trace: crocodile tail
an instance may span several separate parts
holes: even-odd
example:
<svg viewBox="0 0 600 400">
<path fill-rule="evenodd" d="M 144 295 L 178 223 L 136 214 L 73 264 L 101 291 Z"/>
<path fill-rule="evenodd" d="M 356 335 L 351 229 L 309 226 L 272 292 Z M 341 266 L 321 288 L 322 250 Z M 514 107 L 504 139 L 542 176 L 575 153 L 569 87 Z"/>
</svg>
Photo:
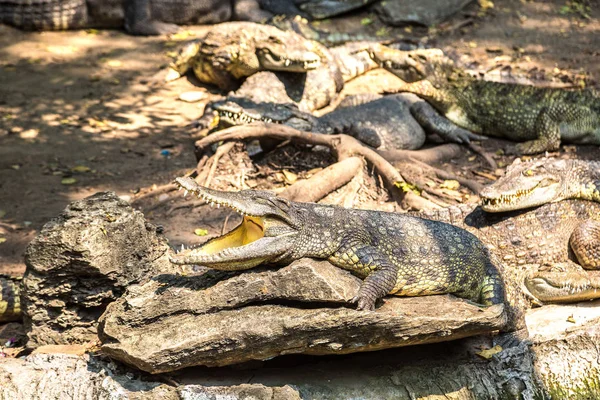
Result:
<svg viewBox="0 0 600 400">
<path fill-rule="evenodd" d="M 8 1 L 0 1 L 0 22 L 27 30 L 59 30 L 86 27 L 88 20 L 88 12 L 86 0 L 10 0 Z"/>
<path fill-rule="evenodd" d="M 12 278 L 4 276 L 0 276 L 0 323 L 19 320 L 21 317 L 20 294 L 21 280 L 16 278 Z"/>
</svg>

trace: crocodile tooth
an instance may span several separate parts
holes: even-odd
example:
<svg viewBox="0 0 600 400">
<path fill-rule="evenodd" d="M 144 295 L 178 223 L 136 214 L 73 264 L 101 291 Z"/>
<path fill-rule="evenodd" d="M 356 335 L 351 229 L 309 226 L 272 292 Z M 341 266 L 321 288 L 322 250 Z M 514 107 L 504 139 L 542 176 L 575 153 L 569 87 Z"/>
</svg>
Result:
<svg viewBox="0 0 600 400">
<path fill-rule="evenodd" d="M 184 190 L 184 195 L 182 196 L 186 197 L 188 193 L 188 190 Z"/>
<path fill-rule="evenodd" d="M 289 66 L 290 65 L 290 61 L 291 60 L 287 59 L 285 61 L 285 66 Z"/>
</svg>

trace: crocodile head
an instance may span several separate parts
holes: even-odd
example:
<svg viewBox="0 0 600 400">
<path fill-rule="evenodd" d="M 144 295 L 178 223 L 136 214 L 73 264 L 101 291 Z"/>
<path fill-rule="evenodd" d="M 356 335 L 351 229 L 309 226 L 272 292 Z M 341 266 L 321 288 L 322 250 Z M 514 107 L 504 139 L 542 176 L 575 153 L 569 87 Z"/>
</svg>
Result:
<svg viewBox="0 0 600 400">
<path fill-rule="evenodd" d="M 281 124 L 285 124 L 300 130 L 310 131 L 313 126 L 314 117 L 297 109 L 296 105 L 290 104 L 283 104 L 264 102 L 257 103 L 245 98 L 231 98 L 227 101 L 216 105 L 215 108 L 219 117 L 219 123 L 228 126 L 233 126 L 249 124 L 255 122 L 260 122 Z"/>
<path fill-rule="evenodd" d="M 488 212 L 501 212 L 522 209 L 541 205 L 547 203 L 559 201 L 569 197 L 571 191 L 571 185 L 575 183 L 571 173 L 572 166 L 570 160 L 545 158 L 537 160 L 522 162 L 517 158 L 507 169 L 505 175 L 491 185 L 484 188 L 480 194 L 482 209 Z"/>
<path fill-rule="evenodd" d="M 444 55 L 441 49 L 421 49 L 406 51 L 398 50 L 383 46 L 380 46 L 371 50 L 370 54 L 372 59 L 383 68 L 391 72 L 406 82 L 416 82 L 427 78 L 431 75 L 434 68 L 446 63 L 452 63 Z"/>
<path fill-rule="evenodd" d="M 189 192 L 214 206 L 224 206 L 239 212 L 243 217 L 242 223 L 230 232 L 209 241 L 202 246 L 182 251 L 170 259 L 172 263 L 183 265 L 188 264 L 197 264 L 216 269 L 231 270 L 238 270 L 251 268 L 265 262 L 274 262 L 284 257 L 288 252 L 294 248 L 294 237 L 301 232 L 301 215 L 293 204 L 285 199 L 276 197 L 274 193 L 266 191 L 245 190 L 237 192 L 228 192 L 210 189 L 200 186 L 191 178 L 185 177 L 176 179 L 176 183 L 185 193 Z"/>
<path fill-rule="evenodd" d="M 300 73 L 315 69 L 320 66 L 321 58 L 317 52 L 313 51 L 310 45 L 310 42 L 305 40 L 299 41 L 291 39 L 288 41 L 284 41 L 273 35 L 266 40 L 256 43 L 256 56 L 260 65 L 261 70 L 296 72 Z M 298 41 L 298 46 L 293 45 Z"/>
</svg>

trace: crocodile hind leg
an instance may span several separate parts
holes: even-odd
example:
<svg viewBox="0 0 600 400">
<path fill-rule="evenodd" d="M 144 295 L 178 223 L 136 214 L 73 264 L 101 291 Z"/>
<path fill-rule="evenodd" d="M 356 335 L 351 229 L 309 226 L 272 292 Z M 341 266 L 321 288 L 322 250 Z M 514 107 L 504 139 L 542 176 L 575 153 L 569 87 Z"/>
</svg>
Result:
<svg viewBox="0 0 600 400">
<path fill-rule="evenodd" d="M 583 268 L 596 270 L 600 269 L 600 222 L 591 219 L 578 226 L 572 234 L 570 240 L 570 245 L 574 252 L 579 263 Z"/>
<path fill-rule="evenodd" d="M 557 111 L 544 110 L 539 115 L 535 128 L 538 135 L 537 139 L 517 144 L 516 147 L 517 154 L 532 154 L 541 153 L 547 151 L 554 151 L 559 149 L 560 145 L 560 128 L 556 116 Z"/>
<path fill-rule="evenodd" d="M 21 283 L 20 279 L 17 279 L 4 276 L 0 276 L 0 323 L 19 320 L 21 318 L 20 295 L 20 291 Z"/>
</svg>

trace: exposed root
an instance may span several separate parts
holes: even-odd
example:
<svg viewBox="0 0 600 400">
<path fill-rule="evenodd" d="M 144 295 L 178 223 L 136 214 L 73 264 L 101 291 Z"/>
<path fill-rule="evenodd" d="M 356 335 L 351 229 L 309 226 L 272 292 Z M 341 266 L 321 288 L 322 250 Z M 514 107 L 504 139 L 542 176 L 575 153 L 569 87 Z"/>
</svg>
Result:
<svg viewBox="0 0 600 400">
<path fill-rule="evenodd" d="M 211 182 L 219 162 L 220 158 L 228 153 L 235 146 L 235 142 L 228 142 L 218 147 L 215 153 L 212 158 L 212 163 L 205 181 L 203 185 L 206 187 L 210 187 Z"/>
<path fill-rule="evenodd" d="M 359 170 L 363 168 L 363 160 L 358 157 L 350 157 L 331 165 L 308 179 L 298 181 L 284 190 L 280 196 L 293 201 L 306 202 L 314 202 L 318 201 L 330 193 L 349 182 L 352 178 L 358 174 Z"/>
<path fill-rule="evenodd" d="M 497 164 L 495 160 L 481 147 L 470 142 L 467 145 L 471 151 L 472 151 L 483 158 L 492 170 L 494 170 L 497 168 Z"/>
<path fill-rule="evenodd" d="M 140 195 L 134 198 L 131 203 L 136 204 L 150 198 L 166 193 L 176 190 L 178 188 L 172 183 L 159 186 L 155 189 L 148 192 Z"/>
<path fill-rule="evenodd" d="M 461 157 L 464 153 L 464 148 L 460 145 L 451 143 L 453 144 L 445 144 L 430 148 L 418 150 L 378 150 L 377 152 L 383 157 L 390 162 L 412 162 L 413 160 L 417 160 L 427 164 L 440 163 L 451 159 Z"/>
<path fill-rule="evenodd" d="M 434 203 L 422 198 L 411 192 L 404 192 L 395 186 L 396 182 L 405 182 L 401 175 L 389 162 L 375 151 L 364 145 L 356 139 L 350 136 L 342 134 L 334 135 L 327 135 L 319 133 L 299 131 L 290 127 L 274 124 L 259 123 L 248 125 L 232 127 L 215 133 L 196 141 L 196 153 L 197 159 L 201 158 L 206 148 L 211 145 L 223 141 L 236 141 L 250 139 L 258 139 L 268 137 L 283 140 L 290 140 L 301 143 L 326 146 L 331 149 L 339 161 L 355 156 L 364 157 L 380 174 L 393 198 L 405 208 L 423 209 L 439 208 Z"/>
</svg>

